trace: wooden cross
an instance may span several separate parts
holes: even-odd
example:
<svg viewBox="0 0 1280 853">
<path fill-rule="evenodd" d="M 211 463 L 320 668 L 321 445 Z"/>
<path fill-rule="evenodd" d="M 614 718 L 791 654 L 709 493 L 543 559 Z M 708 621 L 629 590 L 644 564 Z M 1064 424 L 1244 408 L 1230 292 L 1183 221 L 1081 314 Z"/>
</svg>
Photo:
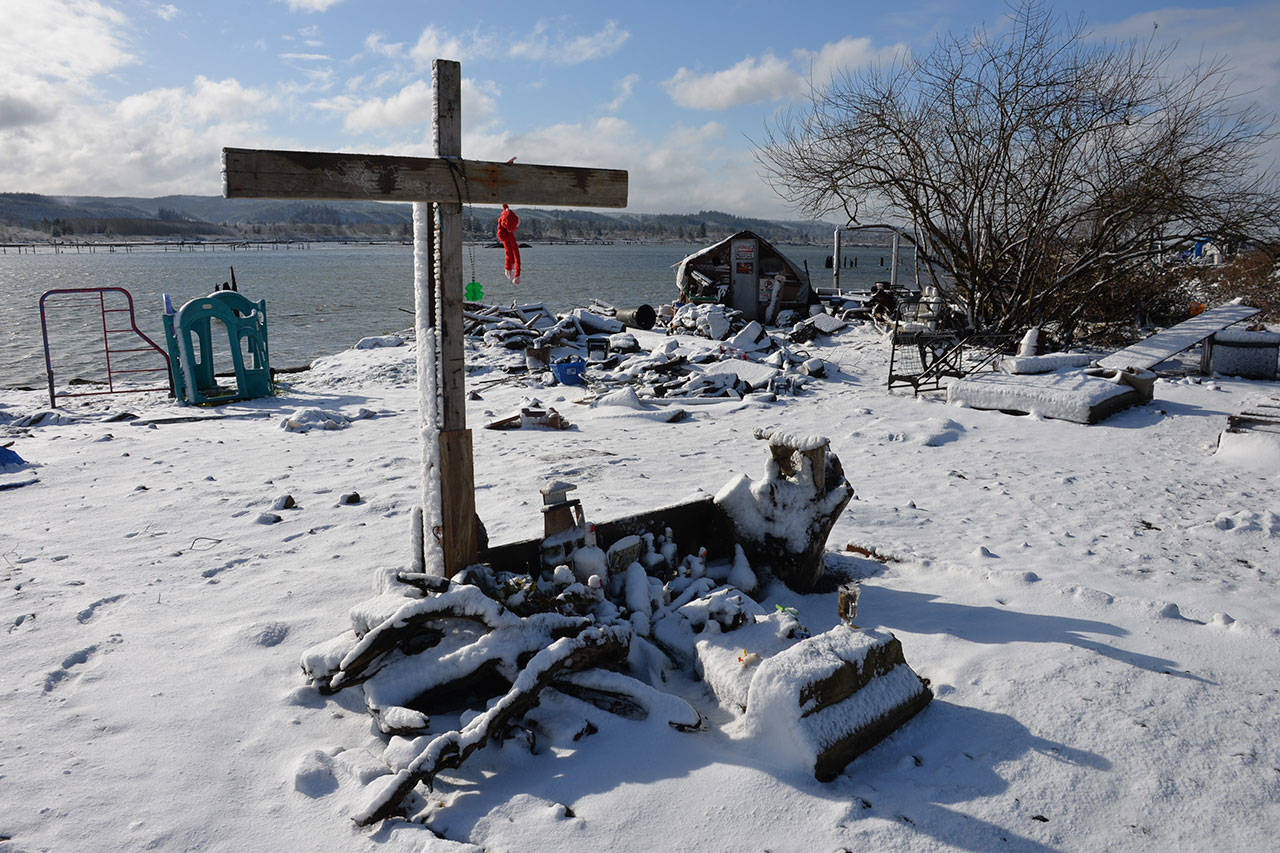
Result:
<svg viewBox="0 0 1280 853">
<path fill-rule="evenodd" d="M 426 571 L 449 577 L 475 561 L 478 553 L 471 437 L 465 420 L 463 329 L 462 209 L 464 204 L 540 204 L 560 206 L 626 207 L 629 176 L 626 171 L 462 160 L 461 155 L 461 76 L 458 62 L 438 59 L 433 64 L 435 158 L 223 148 L 224 195 L 228 198 L 350 199 L 413 202 L 415 257 L 414 278 L 423 468 L 424 542 L 440 542 L 442 560 L 426 562 Z M 441 517 L 432 519 L 433 496 L 438 495 Z M 438 414 L 431 399 L 440 400 Z"/>
</svg>

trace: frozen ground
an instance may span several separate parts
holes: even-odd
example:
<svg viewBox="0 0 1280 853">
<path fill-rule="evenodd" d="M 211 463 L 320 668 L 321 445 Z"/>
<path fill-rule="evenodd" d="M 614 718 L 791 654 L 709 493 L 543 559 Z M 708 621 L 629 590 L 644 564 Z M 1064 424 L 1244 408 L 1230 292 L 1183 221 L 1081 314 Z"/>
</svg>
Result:
<svg viewBox="0 0 1280 853">
<path fill-rule="evenodd" d="M 416 393 L 410 347 L 348 351 L 292 378 L 280 397 L 202 411 L 173 406 L 160 395 L 91 399 L 26 428 L 14 424 L 48 405 L 39 392 L 0 392 L 0 439 L 37 467 L 0 475 L 0 485 L 38 478 L 37 484 L 0 491 L 0 660 L 0 851 L 231 850 L 447 850 L 466 840 L 487 850 L 923 850 L 1274 849 L 1280 829 L 1280 498 L 1275 454 L 1214 455 L 1226 414 L 1280 389 L 1275 382 L 1160 380 L 1155 402 L 1090 426 L 953 407 L 884 391 L 887 347 L 870 329 L 853 329 L 806 348 L 838 368 L 808 393 L 776 402 L 690 406 L 691 420 L 666 425 L 624 408 L 574 406 L 586 390 L 483 383 L 498 374 L 473 374 L 477 505 L 495 543 L 538 532 L 538 487 L 551 477 L 575 481 L 588 516 L 603 520 L 673 501 L 699 488 L 713 492 L 736 473 L 761 474 L 766 448 L 750 436 L 757 425 L 828 435 L 857 493 L 829 540 L 829 563 L 864 578 L 860 623 L 894 631 L 915 671 L 932 681 L 936 701 L 829 785 L 772 768 L 738 722 L 716 712 L 699 684 L 684 685 L 714 724 L 698 734 L 596 713 L 597 734 L 532 755 L 514 743 L 486 748 L 436 787 L 431 825 L 451 842 L 402 821 L 363 831 L 348 819 L 385 746 L 354 696 L 321 697 L 301 685 L 299 653 L 347 627 L 347 609 L 368 595 L 373 570 L 407 562 L 410 506 L 417 501 Z M 512 411 L 525 395 L 557 407 L 576 429 L 492 432 L 479 425 Z M 813 631 L 835 624 L 835 595 L 798 596 L 775 586 L 765 604 L 794 606 Z M 284 430 L 279 422 L 303 407 L 356 417 L 343 429 Z M 108 421 L 125 410 L 149 421 L 194 414 L 216 419 L 204 423 Z M 850 541 L 892 557 L 884 564 L 841 551 Z M 298 507 L 271 509 L 287 493 Z"/>
</svg>

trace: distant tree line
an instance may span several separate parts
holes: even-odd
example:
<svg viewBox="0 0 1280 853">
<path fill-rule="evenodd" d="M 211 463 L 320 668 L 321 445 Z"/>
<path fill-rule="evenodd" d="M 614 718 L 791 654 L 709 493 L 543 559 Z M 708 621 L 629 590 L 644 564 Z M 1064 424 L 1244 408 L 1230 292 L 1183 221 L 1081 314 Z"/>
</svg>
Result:
<svg viewBox="0 0 1280 853">
<path fill-rule="evenodd" d="M 167 197 L 159 207 L 148 209 L 143 199 L 55 198 L 30 194 L 0 193 L 0 223 L 43 232 L 52 238 L 237 237 L 252 239 L 351 240 L 406 241 L 412 238 L 412 213 L 409 205 L 375 205 L 367 203 L 260 202 L 248 207 L 220 199 Z M 666 241 L 707 242 L 747 229 L 776 242 L 828 243 L 833 226 L 822 222 L 786 222 L 740 217 L 711 209 L 685 214 L 602 213 L 578 210 L 550 210 L 518 207 L 520 240 L 537 242 Z M 463 212 L 464 240 L 494 241 L 498 209 L 466 207 Z"/>
<path fill-rule="evenodd" d="M 97 218 L 57 218 L 41 220 L 34 229 L 47 233 L 53 238 L 80 237 L 184 237 L 223 236 L 235 234 L 232 228 L 210 223 L 187 220 L 174 220 L 116 217 Z"/>
</svg>

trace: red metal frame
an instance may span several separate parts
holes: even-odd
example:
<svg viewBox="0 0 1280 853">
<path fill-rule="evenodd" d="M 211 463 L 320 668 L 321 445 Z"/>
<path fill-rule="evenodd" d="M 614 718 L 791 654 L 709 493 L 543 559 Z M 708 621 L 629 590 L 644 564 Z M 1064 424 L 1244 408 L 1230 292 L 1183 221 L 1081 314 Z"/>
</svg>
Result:
<svg viewBox="0 0 1280 853">
<path fill-rule="evenodd" d="M 108 391 L 64 392 L 59 396 L 66 397 L 91 396 L 120 393 L 167 390 L 172 396 L 173 390 L 168 354 L 136 326 L 132 296 L 126 289 L 118 287 L 55 289 L 44 292 L 39 303 L 44 351 L 51 407 L 56 408 L 55 384 L 48 336 L 45 303 L 50 296 L 74 294 L 97 294 L 102 323 L 102 335 L 107 372 Z M 165 366 L 154 368 L 112 369 L 111 355 L 155 351 L 165 360 Z M 167 386 L 115 389 L 114 380 L 116 375 L 159 372 L 164 371 L 169 381 Z M 112 349 L 109 336 L 113 334 L 131 334 L 145 342 L 146 346 Z M 123 294 L 128 303 L 128 308 L 106 308 L 106 295 L 109 291 Z M 109 328 L 107 314 L 128 314 L 128 328 Z"/>
</svg>

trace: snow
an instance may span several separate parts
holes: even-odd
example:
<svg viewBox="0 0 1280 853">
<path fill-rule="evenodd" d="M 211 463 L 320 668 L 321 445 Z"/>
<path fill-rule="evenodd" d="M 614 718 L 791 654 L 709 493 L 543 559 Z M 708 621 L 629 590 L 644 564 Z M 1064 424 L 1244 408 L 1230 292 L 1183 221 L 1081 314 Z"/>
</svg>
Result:
<svg viewBox="0 0 1280 853">
<path fill-rule="evenodd" d="M 357 643 L 349 611 L 375 593 L 387 569 L 409 567 L 410 507 L 421 501 L 414 346 L 342 352 L 284 380 L 280 396 L 212 408 L 198 424 L 162 420 L 193 413 L 157 394 L 84 399 L 49 417 L 42 392 L 0 391 L 0 439 L 39 471 L 40 482 L 0 494 L 0 650 L 6 665 L 0 748 L 0 850 L 188 849 L 361 851 L 484 850 L 830 849 L 1273 849 L 1280 827 L 1280 729 L 1277 469 L 1217 441 L 1229 415 L 1280 384 L 1224 378 L 1208 383 L 1158 381 L 1155 400 L 1092 426 L 1002 415 L 884 391 L 888 349 L 870 327 L 853 327 L 805 345 L 837 376 L 775 403 L 729 400 L 698 407 L 679 424 L 592 418 L 585 387 L 538 390 L 580 426 L 568 431 L 474 431 L 478 511 L 495 543 L 540 533 L 539 486 L 551 479 L 575 481 L 588 520 L 619 518 L 762 469 L 769 449 L 751 437 L 756 428 L 828 437 L 858 495 L 835 524 L 827 564 L 862 580 L 859 623 L 891 631 L 937 696 L 919 715 L 828 784 L 770 760 L 778 744 L 755 735 L 702 684 L 668 669 L 666 685 L 706 718 L 705 731 L 677 731 L 659 714 L 628 721 L 551 690 L 538 712 L 596 732 L 532 752 L 517 739 L 478 750 L 460 770 L 443 773 L 422 806 L 429 828 L 401 821 L 359 830 L 350 817 L 457 718 L 431 719 L 431 737 L 386 740 L 371 723 L 357 688 L 323 697 L 298 669 L 304 650 L 327 672 Z M 835 592 L 800 596 L 774 584 L 760 594 L 767 610 L 787 605 L 815 635 L 836 626 Z M 330 412 L 378 411 L 343 430 L 294 434 L 276 426 L 288 413 L 311 407 Z M 467 418 L 514 408 L 530 390 L 518 381 L 483 387 Z M 254 523 L 285 491 L 298 501 L 273 525 Z M 491 376 L 485 351 L 469 350 L 475 380 Z M 361 618 L 369 628 L 397 612 L 387 601 Z M 852 541 L 884 557 L 885 562 L 842 550 Z M 128 411 L 150 426 L 106 420 Z M 339 505 L 337 495 L 354 490 L 364 502 Z M 662 337 L 636 332 L 647 349 Z"/>
<path fill-rule="evenodd" d="M 281 429 L 292 432 L 307 432 L 313 429 L 335 430 L 347 428 L 351 421 L 374 417 L 375 413 L 363 407 L 355 415 L 348 415 L 338 411 L 324 410 L 313 406 L 296 410 L 282 419 L 279 424 Z"/>
<path fill-rule="evenodd" d="M 753 390 L 765 387 L 779 374 L 778 370 L 766 364 L 740 359 L 726 359 L 699 366 L 703 373 L 708 376 L 720 376 L 731 375 L 748 384 Z"/>
<path fill-rule="evenodd" d="M 1215 333 L 1213 337 L 1214 345 L 1273 347 L 1280 346 L 1280 334 L 1269 332 L 1230 328 Z"/>
<path fill-rule="evenodd" d="M 1243 468 L 1280 474 L 1280 434 L 1272 432 L 1223 432 L 1219 437 L 1216 457 Z"/>
<path fill-rule="evenodd" d="M 794 618 L 776 612 L 752 616 L 746 625 L 730 633 L 706 632 L 695 640 L 697 670 L 721 706 L 738 714 L 747 709 L 752 679 L 759 670 L 759 660 L 773 656 L 794 642 L 792 635 L 796 626 Z"/>
<path fill-rule="evenodd" d="M 404 339 L 399 335 L 391 334 L 380 336 L 369 336 L 362 338 L 354 345 L 355 349 L 371 349 L 387 347 L 396 347 L 404 345 Z"/>
</svg>

